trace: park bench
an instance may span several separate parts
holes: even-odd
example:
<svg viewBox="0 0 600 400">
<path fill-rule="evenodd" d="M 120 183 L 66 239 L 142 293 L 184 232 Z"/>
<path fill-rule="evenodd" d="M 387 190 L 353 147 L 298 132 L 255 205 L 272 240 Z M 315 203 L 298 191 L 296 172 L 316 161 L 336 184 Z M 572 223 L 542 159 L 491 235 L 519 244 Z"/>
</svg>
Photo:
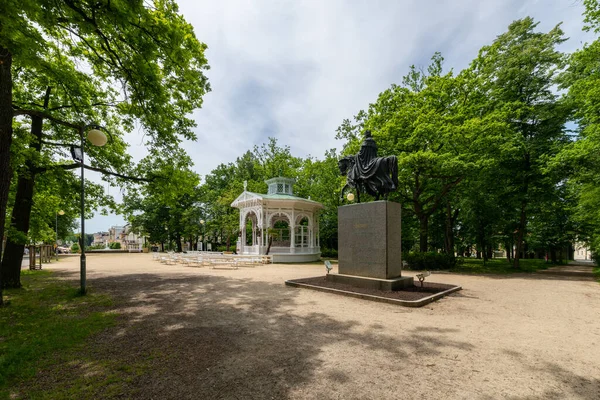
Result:
<svg viewBox="0 0 600 400">
<path fill-rule="evenodd" d="M 200 256 L 194 255 L 185 255 L 180 258 L 182 265 L 192 267 L 201 267 L 202 265 L 202 260 Z"/>
<path fill-rule="evenodd" d="M 208 263 L 212 269 L 221 268 L 238 269 L 238 265 L 235 265 L 233 258 L 226 255 L 221 254 L 211 255 L 207 257 Z"/>
</svg>

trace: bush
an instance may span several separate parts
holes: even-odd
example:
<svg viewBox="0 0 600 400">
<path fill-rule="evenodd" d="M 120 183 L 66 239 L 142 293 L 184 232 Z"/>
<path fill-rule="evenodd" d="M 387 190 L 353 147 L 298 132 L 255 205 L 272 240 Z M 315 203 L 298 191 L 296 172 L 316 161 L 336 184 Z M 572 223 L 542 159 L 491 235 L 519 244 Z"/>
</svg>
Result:
<svg viewBox="0 0 600 400">
<path fill-rule="evenodd" d="M 232 252 L 236 250 L 236 246 L 235 243 L 229 246 L 229 250 L 228 250 L 226 245 L 222 245 L 216 246 L 216 251 L 219 252 L 225 252 L 227 251 Z M 214 249 L 213 251 L 215 251 Z"/>
<path fill-rule="evenodd" d="M 79 245 L 75 243 L 73 245 L 72 243 L 71 250 L 72 252 L 76 252 L 79 251 Z"/>
<path fill-rule="evenodd" d="M 121 243 L 119 242 L 113 242 L 109 244 L 109 248 L 112 249 L 121 249 Z"/>
<path fill-rule="evenodd" d="M 321 257 L 332 258 L 338 258 L 338 252 L 336 249 L 322 248 L 321 251 Z"/>
<path fill-rule="evenodd" d="M 415 252 L 411 252 L 402 254 L 403 261 L 408 263 L 407 269 L 416 270 L 449 270 L 457 266 L 457 260 L 454 256 L 443 253 L 429 252 L 425 253 Z"/>
</svg>

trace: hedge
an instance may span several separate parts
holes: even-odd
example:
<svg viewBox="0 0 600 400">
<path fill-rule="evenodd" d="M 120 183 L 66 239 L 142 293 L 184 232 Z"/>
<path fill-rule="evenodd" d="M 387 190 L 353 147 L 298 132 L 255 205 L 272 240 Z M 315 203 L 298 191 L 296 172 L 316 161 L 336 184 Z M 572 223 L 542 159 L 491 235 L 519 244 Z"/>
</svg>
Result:
<svg viewBox="0 0 600 400">
<path fill-rule="evenodd" d="M 403 260 L 408 264 L 407 269 L 416 270 L 448 270 L 456 267 L 457 263 L 456 257 L 443 253 L 429 252 L 425 253 L 417 252 L 402 253 Z"/>
</svg>

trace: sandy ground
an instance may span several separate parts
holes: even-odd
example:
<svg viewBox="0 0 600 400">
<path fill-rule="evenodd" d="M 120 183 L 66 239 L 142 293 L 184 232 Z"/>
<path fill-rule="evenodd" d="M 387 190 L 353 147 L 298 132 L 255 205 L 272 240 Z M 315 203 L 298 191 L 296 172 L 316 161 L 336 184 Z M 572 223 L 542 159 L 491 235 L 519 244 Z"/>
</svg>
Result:
<svg viewBox="0 0 600 400">
<path fill-rule="evenodd" d="M 182 399 L 595 399 L 600 399 L 600 285 L 588 278 L 547 274 L 528 274 L 505 276 L 473 276 L 435 273 L 428 281 L 461 285 L 463 290 L 422 308 L 414 309 L 284 286 L 284 280 L 325 274 L 322 264 L 300 265 L 274 265 L 228 270 L 161 265 L 148 254 L 88 255 L 88 287 L 94 291 L 109 291 L 120 298 L 119 310 L 124 316 L 119 325 L 96 337 L 89 344 L 88 351 L 99 359 L 141 360 L 152 363 L 152 368 L 122 388 L 124 398 Z M 59 276 L 75 280 L 79 278 L 79 258 L 66 257 L 43 268 L 60 271 Z M 75 374 L 86 374 L 88 366 L 70 371 Z"/>
</svg>

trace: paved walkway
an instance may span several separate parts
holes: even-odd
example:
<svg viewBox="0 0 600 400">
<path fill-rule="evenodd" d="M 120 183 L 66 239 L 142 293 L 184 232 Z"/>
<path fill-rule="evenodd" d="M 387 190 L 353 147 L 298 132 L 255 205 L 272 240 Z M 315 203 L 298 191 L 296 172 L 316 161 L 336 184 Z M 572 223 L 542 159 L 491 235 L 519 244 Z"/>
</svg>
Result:
<svg viewBox="0 0 600 400">
<path fill-rule="evenodd" d="M 156 263 L 149 254 L 88 255 L 88 286 L 91 291 L 112 293 L 117 299 L 115 311 L 121 316 L 119 324 L 96 337 L 82 349 L 80 361 L 63 368 L 57 365 L 41 373 L 48 385 L 68 386 L 69 380 L 104 379 L 99 373 L 122 377 L 119 396 L 128 398 L 224 399 L 507 399 L 600 399 L 600 285 L 589 277 L 565 276 L 548 273 L 474 276 L 453 274 L 433 274 L 429 281 L 461 285 L 463 290 L 422 308 L 413 309 L 285 286 L 286 279 L 325 275 L 324 264 L 290 265 L 264 265 L 236 270 L 194 268 Z M 57 276 L 77 282 L 79 275 L 79 258 L 65 258 L 44 268 L 57 270 Z M 122 364 L 146 366 L 140 375 L 103 369 Z"/>
<path fill-rule="evenodd" d="M 595 277 L 593 270 L 595 268 L 595 264 L 591 262 L 585 262 L 581 261 L 579 262 L 572 262 L 568 265 L 558 266 L 549 268 L 546 270 L 541 270 L 536 273 L 543 274 L 541 275 L 554 276 L 577 277 L 582 279 L 587 278 L 594 279 Z"/>
</svg>

